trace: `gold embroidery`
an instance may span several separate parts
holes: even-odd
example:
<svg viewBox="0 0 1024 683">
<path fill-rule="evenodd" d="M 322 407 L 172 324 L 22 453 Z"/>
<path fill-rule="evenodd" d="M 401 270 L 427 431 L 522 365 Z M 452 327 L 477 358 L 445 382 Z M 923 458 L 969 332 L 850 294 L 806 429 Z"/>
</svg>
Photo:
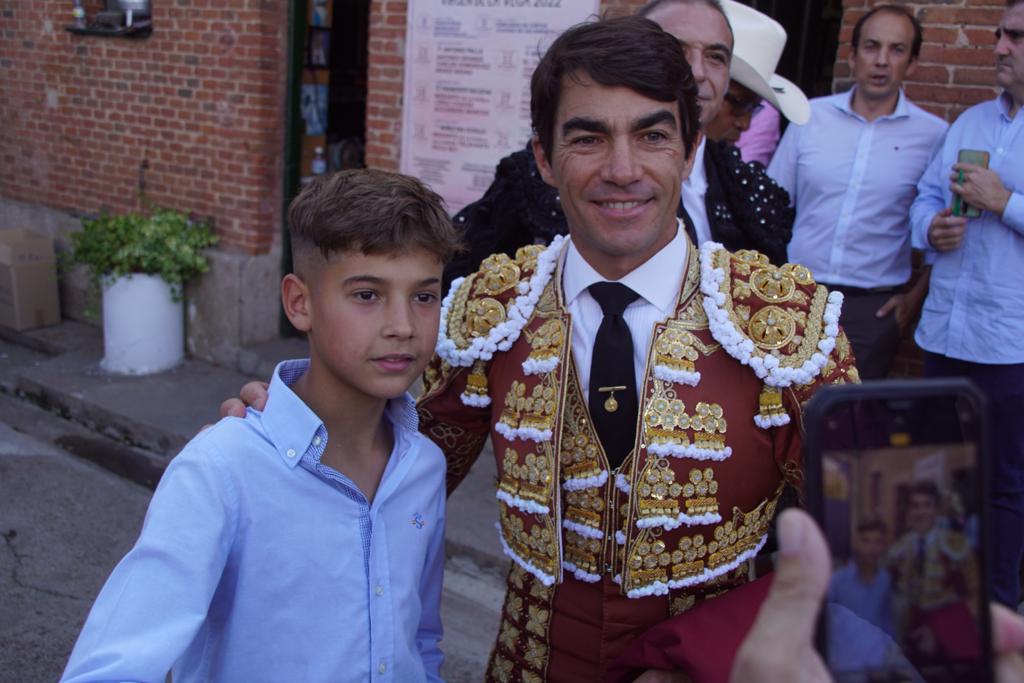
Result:
<svg viewBox="0 0 1024 683">
<path fill-rule="evenodd" d="M 480 396 L 488 396 L 488 379 L 486 373 L 486 364 L 480 360 L 476 360 L 473 365 L 471 372 L 467 378 L 467 382 L 465 390 L 465 394 Z"/>
<path fill-rule="evenodd" d="M 524 519 L 502 501 L 499 500 L 499 511 L 501 527 L 506 542 L 515 554 L 531 563 L 540 570 L 550 575 L 558 574 L 556 563 L 558 556 L 557 538 L 552 515 L 530 515 L 531 524 L 527 532 Z"/>
<path fill-rule="evenodd" d="M 520 621 L 522 614 L 522 606 L 523 602 L 521 597 L 517 595 L 508 595 L 505 606 L 505 611 L 508 619 L 511 619 L 515 621 Z"/>
<path fill-rule="evenodd" d="M 654 346 L 655 352 L 655 363 L 665 365 L 673 369 L 693 372 L 699 356 L 697 349 L 697 339 L 691 332 L 669 326 L 659 334 Z"/>
<path fill-rule="evenodd" d="M 532 271 L 536 269 L 536 265 L 539 254 L 545 250 L 545 245 L 526 245 L 518 249 L 515 255 L 515 261 L 520 264 L 521 268 L 525 271 Z"/>
<path fill-rule="evenodd" d="M 759 347 L 763 349 L 779 349 L 792 341 L 796 333 L 796 322 L 793 316 L 787 311 L 776 306 L 767 306 L 755 312 L 750 319 L 748 329 L 751 340 Z"/>
<path fill-rule="evenodd" d="M 521 673 L 523 683 L 543 683 L 543 679 L 539 676 L 524 669 Z"/>
<path fill-rule="evenodd" d="M 750 289 L 761 299 L 770 303 L 784 303 L 791 299 L 796 290 L 796 282 L 777 267 L 772 266 L 754 271 L 750 278 Z"/>
<path fill-rule="evenodd" d="M 602 528 L 603 512 L 605 508 L 604 497 L 598 493 L 598 486 L 585 489 L 566 492 L 565 496 L 566 504 L 566 518 L 578 524 L 598 530 Z"/>
<path fill-rule="evenodd" d="M 690 610 L 695 604 L 696 600 L 696 596 L 691 594 L 674 597 L 669 605 L 669 616 L 676 616 Z"/>
<path fill-rule="evenodd" d="M 663 516 L 675 517 L 679 511 L 679 503 L 678 498 L 683 491 L 683 487 L 675 481 L 675 474 L 667 459 L 648 456 L 648 460 L 637 486 L 638 497 L 637 502 L 640 517 Z"/>
<path fill-rule="evenodd" d="M 823 319 L 828 293 L 824 287 L 815 285 L 807 268 L 790 264 L 779 269 L 785 278 L 789 278 L 801 286 L 815 287 L 808 304 L 806 292 L 794 292 L 789 306 L 785 309 L 770 305 L 749 316 L 749 320 L 737 310 L 738 306 L 728 295 L 733 291 L 733 278 L 750 274 L 753 257 L 743 257 L 739 251 L 735 256 L 724 250 L 720 250 L 713 256 L 715 267 L 722 269 L 726 276 L 720 286 L 720 291 L 726 295 L 725 309 L 729 314 L 733 324 L 750 337 L 755 344 L 755 355 L 764 356 L 767 351 L 781 351 L 777 355 L 781 367 L 800 367 L 818 351 L 817 346 L 822 337 L 824 324 Z M 796 311 L 796 301 L 808 307 L 807 311 Z M 771 267 L 766 260 L 757 267 L 768 269 L 771 273 Z M 783 311 L 786 316 L 779 316 L 778 311 Z M 803 329 L 796 329 L 798 322 Z"/>
<path fill-rule="evenodd" d="M 500 253 L 489 256 L 481 264 L 473 294 L 484 294 L 492 296 L 496 296 L 510 289 L 518 284 L 521 274 L 519 266 L 506 255 Z"/>
<path fill-rule="evenodd" d="M 467 307 L 466 330 L 470 338 L 482 337 L 487 335 L 495 327 L 506 320 L 506 312 L 504 307 L 498 300 L 491 298 L 483 298 L 470 301 Z"/>
<path fill-rule="evenodd" d="M 489 669 L 488 676 L 502 683 L 511 683 L 512 679 L 513 663 L 495 652 L 492 657 L 490 671 Z"/>
<path fill-rule="evenodd" d="M 526 625 L 526 630 L 533 632 L 543 638 L 547 636 L 547 626 L 550 615 L 549 611 L 530 604 L 528 611 L 528 619 Z"/>
<path fill-rule="evenodd" d="M 552 467 L 549 458 L 544 454 L 530 452 L 526 454 L 521 465 L 519 452 L 512 448 L 506 448 L 503 460 L 502 477 L 499 483 L 499 488 L 513 496 L 519 496 L 543 504 L 547 502 Z"/>
<path fill-rule="evenodd" d="M 544 670 L 547 660 L 547 647 L 533 638 L 528 638 L 527 647 L 524 658 L 529 665 L 536 669 Z"/>
<path fill-rule="evenodd" d="M 558 358 L 562 352 L 565 335 L 565 327 L 561 320 L 554 319 L 546 322 L 534 332 L 526 331 L 526 335 L 532 349 L 528 357 L 536 361 L 546 360 L 552 358 Z"/>
<path fill-rule="evenodd" d="M 654 391 L 648 402 L 644 414 L 644 432 L 647 443 L 672 444 L 683 447 L 690 445 L 690 439 L 686 432 L 691 431 L 694 447 L 716 452 L 724 452 L 727 424 L 721 405 L 714 403 L 698 402 L 693 415 L 686 413 L 685 404 L 677 398 L 673 387 L 668 383 L 653 379 Z"/>
<path fill-rule="evenodd" d="M 516 642 L 520 633 L 519 629 L 514 626 L 508 621 L 504 621 L 498 638 L 499 643 L 508 651 L 514 652 L 516 648 Z"/>
<path fill-rule="evenodd" d="M 602 544 L 599 540 L 585 537 L 572 530 L 564 530 L 564 542 L 563 550 L 566 560 L 574 565 L 579 569 L 592 574 L 598 574 L 600 568 L 599 555 L 602 549 Z"/>
<path fill-rule="evenodd" d="M 685 499 L 686 513 L 693 516 L 718 513 L 719 507 L 716 496 L 718 489 L 718 482 L 714 480 L 714 470 L 710 467 L 702 469 L 692 469 L 689 474 L 689 480 L 682 488 L 682 492 Z"/>
<path fill-rule="evenodd" d="M 556 408 L 556 393 L 552 385 L 551 373 L 548 373 L 532 390 L 529 396 L 526 395 L 526 385 L 518 380 L 513 382 L 506 396 L 504 408 L 502 414 L 501 421 L 512 428 L 525 427 L 541 430 L 551 429 L 554 423 Z"/>
<path fill-rule="evenodd" d="M 474 274 L 467 277 L 453 295 L 449 310 L 447 330 L 449 338 L 454 342 L 457 348 L 462 349 L 466 348 L 469 344 L 464 335 L 466 324 L 466 309 L 476 276 L 478 275 Z"/>
</svg>

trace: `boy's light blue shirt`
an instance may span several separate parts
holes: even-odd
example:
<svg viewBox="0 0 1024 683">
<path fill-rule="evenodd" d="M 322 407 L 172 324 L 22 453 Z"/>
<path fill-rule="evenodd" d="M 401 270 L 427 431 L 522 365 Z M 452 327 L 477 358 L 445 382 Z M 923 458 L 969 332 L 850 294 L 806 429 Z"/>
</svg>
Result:
<svg viewBox="0 0 1024 683">
<path fill-rule="evenodd" d="M 63 681 L 163 681 L 172 665 L 175 683 L 195 681 L 437 681 L 442 660 L 440 610 L 444 558 L 445 464 L 441 450 L 416 431 L 417 417 L 410 396 L 390 401 L 386 414 L 394 427 L 395 445 L 371 505 L 347 477 L 319 462 L 328 438 L 323 423 L 287 386 L 306 370 L 309 361 L 285 361 L 275 370 L 264 412 L 250 410 L 245 419 L 227 418 L 192 440 L 169 465 L 152 500 L 139 541 L 114 570 L 94 604 L 64 673 Z"/>
</svg>

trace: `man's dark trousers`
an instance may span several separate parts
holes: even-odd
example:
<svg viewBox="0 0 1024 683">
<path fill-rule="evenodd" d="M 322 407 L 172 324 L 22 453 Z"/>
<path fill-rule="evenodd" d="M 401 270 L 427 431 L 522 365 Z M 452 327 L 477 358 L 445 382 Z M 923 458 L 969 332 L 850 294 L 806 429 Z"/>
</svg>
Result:
<svg viewBox="0 0 1024 683">
<path fill-rule="evenodd" d="M 893 310 L 881 319 L 876 314 L 897 292 L 896 288 L 888 288 L 884 291 L 868 290 L 853 287 L 826 285 L 830 291 L 838 291 L 844 294 L 840 323 L 852 347 L 861 379 L 882 379 L 887 376 L 893 360 L 898 350 L 901 335 Z"/>
<path fill-rule="evenodd" d="M 988 365 L 959 360 L 932 353 L 925 353 L 925 375 L 931 377 L 946 377 L 957 376 L 969 378 L 988 398 L 992 422 L 992 465 L 991 469 L 992 527 L 992 568 L 993 598 L 1016 610 L 1020 597 L 1020 571 L 1024 547 L 1024 364 L 1000 365 Z"/>
</svg>

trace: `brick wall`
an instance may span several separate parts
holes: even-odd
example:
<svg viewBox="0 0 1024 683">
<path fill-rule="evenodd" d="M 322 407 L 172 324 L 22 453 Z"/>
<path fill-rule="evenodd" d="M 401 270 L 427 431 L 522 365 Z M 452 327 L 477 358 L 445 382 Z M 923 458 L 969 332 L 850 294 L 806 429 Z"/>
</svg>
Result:
<svg viewBox="0 0 1024 683">
<path fill-rule="evenodd" d="M 906 83 L 906 92 L 914 102 L 951 122 L 969 106 L 994 97 L 994 31 L 1005 10 L 1005 0 L 944 0 L 941 4 L 934 2 L 895 2 L 912 10 L 923 26 L 924 41 L 916 74 Z M 872 6 L 883 3 L 879 0 L 844 0 L 844 17 L 835 71 L 836 90 L 846 90 L 851 84 L 851 74 L 848 62 L 853 25 Z"/>
<path fill-rule="evenodd" d="M 117 210 L 136 209 L 140 164 L 146 162 L 145 187 L 153 201 L 212 219 L 224 247 L 252 254 L 266 253 L 280 230 L 280 219 L 286 49 L 287 0 L 182 0 L 153 2 L 153 36 L 141 40 L 71 35 L 62 28 L 70 22 L 71 0 L 0 0 L 0 196 L 74 212 L 94 213 L 104 206 Z M 89 16 L 102 7 L 98 0 L 87 0 Z"/>
<path fill-rule="evenodd" d="M 404 80 L 404 49 L 407 0 L 373 0 L 371 7 L 370 26 L 370 47 L 368 83 L 366 161 L 368 166 L 395 170 L 399 167 L 401 127 L 401 104 Z M 631 12 L 642 4 L 644 0 L 602 0 L 601 9 L 610 13 Z"/>
<path fill-rule="evenodd" d="M 994 31 L 1005 10 L 1005 0 L 944 0 L 942 4 L 918 2 L 895 2 L 911 9 L 922 24 L 924 37 L 919 63 L 913 78 L 906 83 L 905 92 L 915 103 L 951 122 L 970 105 L 992 98 L 997 91 L 994 85 Z M 844 16 L 835 70 L 835 88 L 838 92 L 851 86 L 851 73 L 848 62 L 853 25 L 874 5 L 883 4 L 881 0 L 844 0 Z M 916 376 L 922 373 L 922 354 L 911 339 L 905 339 L 891 371 L 891 376 Z"/>
</svg>

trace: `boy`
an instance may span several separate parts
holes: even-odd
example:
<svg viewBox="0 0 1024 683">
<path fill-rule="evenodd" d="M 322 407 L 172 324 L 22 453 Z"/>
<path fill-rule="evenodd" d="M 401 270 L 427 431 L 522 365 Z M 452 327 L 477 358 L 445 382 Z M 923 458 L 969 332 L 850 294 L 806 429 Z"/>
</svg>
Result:
<svg viewBox="0 0 1024 683">
<path fill-rule="evenodd" d="M 291 203 L 289 218 L 295 270 L 281 281 L 282 303 L 291 324 L 308 335 L 309 360 L 283 362 L 275 369 L 265 410 L 223 420 L 191 441 L 170 464 L 154 496 L 138 543 L 114 570 L 95 603 L 65 670 L 63 681 L 125 680 L 162 682 L 172 665 L 174 681 L 439 681 L 441 628 L 439 610 L 443 570 L 444 492 L 445 467 L 442 452 L 418 432 L 415 408 L 406 390 L 430 360 L 437 339 L 443 263 L 458 249 L 458 239 L 438 196 L 410 177 L 366 169 L 317 178 Z"/>
</svg>

